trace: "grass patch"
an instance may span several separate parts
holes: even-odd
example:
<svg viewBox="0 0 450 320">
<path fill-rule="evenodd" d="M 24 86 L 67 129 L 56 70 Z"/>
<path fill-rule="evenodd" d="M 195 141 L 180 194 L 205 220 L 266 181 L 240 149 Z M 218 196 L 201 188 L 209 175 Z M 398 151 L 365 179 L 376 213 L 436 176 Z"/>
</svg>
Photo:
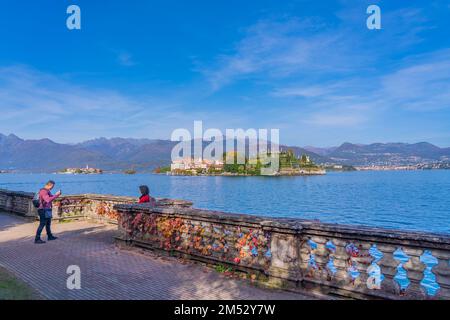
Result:
<svg viewBox="0 0 450 320">
<path fill-rule="evenodd" d="M 71 219 L 67 219 L 68 218 L 64 219 L 60 219 L 59 218 L 58 223 L 60 223 L 60 224 L 73 222 L 73 220 Z"/>
<path fill-rule="evenodd" d="M 15 277 L 14 275 L 3 268 L 0 267 L 0 300 L 38 300 L 43 299 L 37 292 L 22 281 Z"/>
<path fill-rule="evenodd" d="M 234 270 L 230 267 L 227 267 L 221 264 L 217 265 L 215 267 L 216 272 L 221 273 L 230 273 Z"/>
</svg>

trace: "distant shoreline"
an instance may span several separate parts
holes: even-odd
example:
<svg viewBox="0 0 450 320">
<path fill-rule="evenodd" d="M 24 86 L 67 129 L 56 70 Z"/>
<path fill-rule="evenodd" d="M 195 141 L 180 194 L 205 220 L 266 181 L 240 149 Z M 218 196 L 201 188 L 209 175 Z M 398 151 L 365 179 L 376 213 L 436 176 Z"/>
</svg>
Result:
<svg viewBox="0 0 450 320">
<path fill-rule="evenodd" d="M 238 174 L 191 174 L 193 175 L 188 174 L 160 173 L 159 172 L 160 175 L 175 176 L 185 176 L 192 177 L 201 176 L 222 177 L 285 177 L 306 176 L 321 176 L 326 175 L 326 172 L 318 172 L 314 173 L 308 173 L 286 174 L 280 174 L 266 175 Z"/>
<path fill-rule="evenodd" d="M 231 177 L 235 176 L 254 177 L 259 175 L 231 174 L 209 174 L 187 175 L 177 174 L 157 173 L 149 171 L 145 172 L 137 172 L 134 174 L 127 174 L 123 172 L 113 171 L 105 171 L 100 174 L 74 174 L 51 172 L 41 172 L 19 171 L 10 171 L 6 172 L 4 171 L 0 173 L 4 175 L 23 174 L 46 174 L 63 175 L 69 176 L 74 175 L 78 176 L 101 175 L 109 175 L 113 174 L 118 175 L 127 175 L 132 176 L 138 174 L 166 175 L 173 176 L 193 176 L 191 177 L 200 176 L 218 176 Z M 351 172 L 380 171 L 441 171 L 450 170 L 450 168 L 388 168 L 381 169 L 375 168 L 368 168 L 354 167 L 357 169 L 349 171 L 343 170 L 326 170 L 328 174 L 328 172 L 340 172 L 344 173 Z M 275 176 L 303 176 L 324 175 L 322 174 L 315 174 L 311 173 L 311 174 L 280 175 L 272 175 Z"/>
</svg>

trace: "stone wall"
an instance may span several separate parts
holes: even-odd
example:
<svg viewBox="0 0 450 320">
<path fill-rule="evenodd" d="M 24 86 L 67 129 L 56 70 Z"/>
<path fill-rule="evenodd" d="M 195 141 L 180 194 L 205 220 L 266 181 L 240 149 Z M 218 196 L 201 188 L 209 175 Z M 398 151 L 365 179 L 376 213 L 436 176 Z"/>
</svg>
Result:
<svg viewBox="0 0 450 320">
<path fill-rule="evenodd" d="M 268 284 L 280 287 L 299 288 L 358 298 L 409 299 L 450 299 L 450 236 L 444 235 L 329 224 L 312 221 L 292 219 L 276 219 L 187 208 L 152 208 L 145 205 L 118 205 L 114 207 L 119 213 L 119 241 L 125 244 L 155 250 L 161 250 L 193 259 L 211 263 L 229 265 L 238 270 L 265 275 Z M 434 287 L 439 288 L 435 293 L 430 288 L 430 283 L 434 281 Z M 422 286 L 425 275 L 428 286 Z"/>
<path fill-rule="evenodd" d="M 0 210 L 17 214 L 23 216 L 28 217 L 32 217 L 37 215 L 37 211 L 32 204 L 32 200 L 34 195 L 33 193 L 22 192 L 18 192 L 0 189 Z"/>
<path fill-rule="evenodd" d="M 113 207 L 118 204 L 133 204 L 137 203 L 138 199 L 133 197 L 116 196 L 108 195 L 86 194 L 82 195 L 71 195 L 58 198 L 54 203 L 54 217 L 67 220 L 68 219 L 77 219 L 81 218 L 91 220 L 98 222 L 114 223 L 117 224 L 118 212 Z M 181 207 L 189 207 L 193 204 L 189 201 L 169 199 L 156 199 L 156 205 L 159 207 L 166 207 L 170 206 Z"/>
<path fill-rule="evenodd" d="M 117 223 L 118 214 L 112 207 L 117 204 L 132 204 L 137 202 L 137 198 L 129 197 L 106 195 L 85 194 L 81 195 L 69 195 L 60 197 L 54 201 L 53 212 L 54 220 L 87 219 L 98 222 L 113 223 Z M 27 217 L 37 217 L 37 209 L 33 206 L 32 201 L 34 194 L 32 193 L 12 191 L 0 189 L 0 210 L 13 213 Z M 174 206 L 175 207 L 189 207 L 193 204 L 189 201 L 169 199 L 157 199 L 157 206 L 164 207 Z"/>
</svg>

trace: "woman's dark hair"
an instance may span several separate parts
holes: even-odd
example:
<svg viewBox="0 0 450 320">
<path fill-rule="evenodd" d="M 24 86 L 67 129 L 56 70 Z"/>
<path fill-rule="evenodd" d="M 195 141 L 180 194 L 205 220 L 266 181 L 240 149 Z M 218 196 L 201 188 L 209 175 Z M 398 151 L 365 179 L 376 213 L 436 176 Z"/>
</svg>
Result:
<svg viewBox="0 0 450 320">
<path fill-rule="evenodd" d="M 139 187 L 140 191 L 142 195 L 142 196 L 149 195 L 149 187 L 145 185 L 143 185 Z"/>
</svg>

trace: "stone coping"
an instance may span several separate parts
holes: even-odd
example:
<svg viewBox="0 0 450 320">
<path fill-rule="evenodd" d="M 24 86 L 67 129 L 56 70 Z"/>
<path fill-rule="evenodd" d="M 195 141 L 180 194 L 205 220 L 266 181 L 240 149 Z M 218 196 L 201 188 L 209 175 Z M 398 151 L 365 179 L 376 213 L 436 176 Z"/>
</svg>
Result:
<svg viewBox="0 0 450 320">
<path fill-rule="evenodd" d="M 437 249 L 450 250 L 450 235 L 442 233 L 431 233 L 416 231 L 411 231 L 354 225 L 324 223 L 317 220 L 311 220 L 276 217 L 276 218 L 244 214 L 228 213 L 219 211 L 207 210 L 192 208 L 176 208 L 172 207 L 164 208 L 154 207 L 144 204 L 120 204 L 113 207 L 120 212 L 141 213 L 157 213 L 170 216 L 177 216 L 189 219 L 211 221 L 220 221 L 220 223 L 253 226 L 258 226 L 268 229 L 277 229 L 281 232 L 290 233 L 300 233 L 304 235 L 312 237 L 316 236 L 373 242 L 380 243 L 395 244 L 430 248 Z"/>
<path fill-rule="evenodd" d="M 63 195 L 54 201 L 60 201 L 66 198 L 84 198 L 93 200 L 106 201 L 116 201 L 118 202 L 123 201 L 130 202 L 137 201 L 138 197 L 125 196 L 121 196 L 105 194 L 95 194 L 87 193 L 85 194 L 73 194 Z M 185 200 L 178 199 L 160 198 L 156 198 L 157 201 L 163 205 L 169 205 L 192 206 L 192 202 Z M 33 192 L 16 191 L 4 189 L 0 189 L 0 194 L 4 194 L 8 196 L 18 196 L 27 198 L 31 199 L 35 196 Z"/>
<path fill-rule="evenodd" d="M 34 193 L 31 192 L 15 191 L 4 189 L 0 189 L 0 194 L 5 194 L 9 196 L 21 196 L 29 198 L 33 199 L 32 198 L 34 197 Z"/>
<path fill-rule="evenodd" d="M 102 201 L 123 202 L 137 202 L 138 197 L 122 196 L 111 195 L 95 194 L 77 194 L 73 195 L 63 195 L 55 201 L 60 201 L 68 198 L 75 199 L 77 198 L 82 199 L 86 199 Z M 159 205 L 171 205 L 188 206 L 192 206 L 192 202 L 185 200 L 178 199 L 160 198 L 155 198 Z"/>
</svg>

